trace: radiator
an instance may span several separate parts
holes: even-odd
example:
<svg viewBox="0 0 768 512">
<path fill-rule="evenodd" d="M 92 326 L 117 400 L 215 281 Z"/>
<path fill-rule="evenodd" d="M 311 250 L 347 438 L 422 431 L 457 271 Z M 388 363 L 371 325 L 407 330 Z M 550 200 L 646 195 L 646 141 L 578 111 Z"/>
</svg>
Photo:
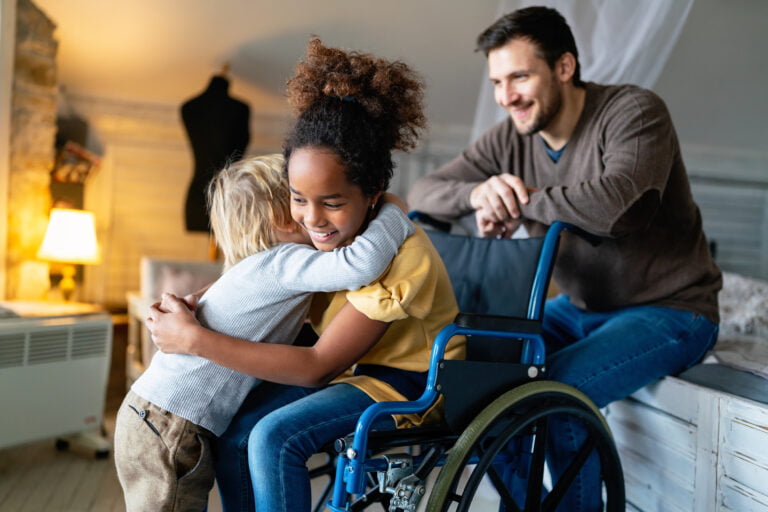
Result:
<svg viewBox="0 0 768 512">
<path fill-rule="evenodd" d="M 102 424 L 108 375 L 111 360 L 112 326 L 110 316 L 104 313 L 46 318 L 0 318 L 0 448 L 32 441 L 98 429 Z"/>
</svg>

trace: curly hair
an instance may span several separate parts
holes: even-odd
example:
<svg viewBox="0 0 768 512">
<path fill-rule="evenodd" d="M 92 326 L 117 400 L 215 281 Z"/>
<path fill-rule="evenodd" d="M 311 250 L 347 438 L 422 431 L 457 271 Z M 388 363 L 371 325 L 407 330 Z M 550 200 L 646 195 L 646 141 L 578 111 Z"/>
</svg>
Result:
<svg viewBox="0 0 768 512">
<path fill-rule="evenodd" d="M 348 181 L 361 187 L 367 197 L 387 189 L 394 167 L 391 156 L 392 150 L 408 151 L 416 146 L 420 133 L 426 126 L 426 118 L 423 112 L 423 81 L 409 66 L 400 61 L 388 61 L 363 53 L 327 47 L 315 36 L 309 42 L 304 60 L 297 65 L 294 76 L 288 81 L 287 94 L 289 103 L 297 115 L 297 119 L 284 144 L 284 154 L 287 166 L 293 150 L 305 147 L 327 148 L 337 155 L 347 172 Z"/>
</svg>

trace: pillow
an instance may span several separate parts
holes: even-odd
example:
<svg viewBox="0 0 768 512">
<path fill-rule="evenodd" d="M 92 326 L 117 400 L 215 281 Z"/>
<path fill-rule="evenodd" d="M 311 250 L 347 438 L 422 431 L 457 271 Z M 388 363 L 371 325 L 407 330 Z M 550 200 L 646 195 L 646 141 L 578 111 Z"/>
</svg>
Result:
<svg viewBox="0 0 768 512">
<path fill-rule="evenodd" d="M 720 339 L 732 334 L 741 335 L 752 335 L 764 338 L 768 341 L 768 281 L 747 277 L 739 274 L 723 272 L 723 287 L 719 296 L 719 305 L 721 319 L 720 326 Z"/>
<path fill-rule="evenodd" d="M 718 340 L 712 352 L 717 361 L 727 366 L 750 372 L 768 379 L 768 282 L 733 273 L 723 272 L 723 287 L 719 296 L 719 304 L 721 321 Z"/>
</svg>

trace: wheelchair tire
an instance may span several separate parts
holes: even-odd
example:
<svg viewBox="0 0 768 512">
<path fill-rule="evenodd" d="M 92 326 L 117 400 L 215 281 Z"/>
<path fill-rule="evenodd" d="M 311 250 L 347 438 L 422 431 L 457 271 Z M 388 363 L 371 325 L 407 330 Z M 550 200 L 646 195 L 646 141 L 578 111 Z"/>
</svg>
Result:
<svg viewBox="0 0 768 512">
<path fill-rule="evenodd" d="M 461 435 L 452 449 L 432 488 L 426 507 L 426 511 L 468 511 L 475 500 L 480 482 L 489 477 L 507 511 L 523 510 L 552 511 L 556 509 L 560 499 L 572 482 L 565 471 L 558 482 L 554 482 L 546 493 L 542 492 L 547 445 L 540 440 L 546 438 L 547 420 L 554 415 L 564 414 L 579 419 L 589 434 L 580 452 L 572 462 L 576 470 L 582 466 L 586 455 L 596 449 L 599 455 L 604 505 L 607 512 L 616 512 L 625 510 L 624 482 L 619 458 L 607 423 L 595 405 L 581 392 L 564 384 L 552 381 L 536 381 L 519 386 L 507 392 L 482 410 Z M 514 439 L 525 437 L 533 444 L 529 464 L 524 470 L 527 475 L 527 494 L 539 496 L 528 503 L 517 505 L 492 462 Z M 536 439 L 535 432 L 544 433 Z"/>
</svg>

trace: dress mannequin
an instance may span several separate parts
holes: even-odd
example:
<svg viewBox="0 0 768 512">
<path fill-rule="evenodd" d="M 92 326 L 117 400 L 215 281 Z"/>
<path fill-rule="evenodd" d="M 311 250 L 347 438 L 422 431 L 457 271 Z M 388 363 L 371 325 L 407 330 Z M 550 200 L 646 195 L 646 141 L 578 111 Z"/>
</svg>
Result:
<svg viewBox="0 0 768 512">
<path fill-rule="evenodd" d="M 194 174 L 188 190 L 185 209 L 186 231 L 209 231 L 210 227 L 205 195 L 205 188 L 215 173 L 228 161 L 233 161 L 242 157 L 249 142 L 249 126 L 250 110 L 248 105 L 228 95 L 229 82 L 224 73 L 212 77 L 208 86 L 201 94 L 185 102 L 181 108 L 182 119 L 193 151 L 194 161 Z"/>
</svg>

